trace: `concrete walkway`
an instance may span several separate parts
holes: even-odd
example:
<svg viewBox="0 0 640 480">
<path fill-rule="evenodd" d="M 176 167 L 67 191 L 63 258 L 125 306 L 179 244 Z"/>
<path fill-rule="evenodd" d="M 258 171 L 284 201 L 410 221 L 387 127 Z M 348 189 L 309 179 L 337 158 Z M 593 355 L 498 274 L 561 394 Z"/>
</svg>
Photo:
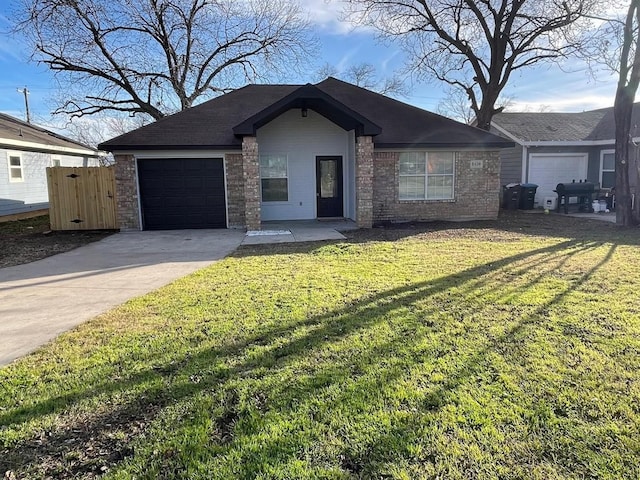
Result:
<svg viewBox="0 0 640 480">
<path fill-rule="evenodd" d="M 245 237 L 245 232 L 237 230 L 183 230 L 176 231 L 118 233 L 100 241 L 71 251 L 28 264 L 0 269 L 0 365 L 4 365 L 44 344 L 63 332 L 132 298 L 156 289 L 228 255 L 238 247 Z"/>
<path fill-rule="evenodd" d="M 347 238 L 339 232 L 344 231 L 357 229 L 355 222 L 347 219 L 337 219 L 335 220 L 309 220 L 287 221 L 274 221 L 262 222 L 261 227 L 261 231 L 253 232 L 247 232 L 247 235 L 241 245 L 248 245 L 278 243 L 299 242 L 330 240 L 342 240 Z"/>
<path fill-rule="evenodd" d="M 611 212 L 606 213 L 604 212 L 593 213 L 581 212 L 572 212 L 565 214 L 563 211 L 559 212 L 554 211 L 550 213 L 552 215 L 569 217 L 586 219 L 591 220 L 596 220 L 605 222 L 616 223 L 616 212 Z M 517 211 L 526 214 L 531 214 L 535 215 L 540 214 L 544 214 L 544 210 L 540 208 L 529 210 L 519 210 Z"/>
<path fill-rule="evenodd" d="M 606 212 L 601 212 L 597 213 L 570 213 L 566 215 L 576 218 L 580 218 L 594 220 L 603 221 L 612 223 L 616 223 L 616 213 L 614 212 L 604 213 Z"/>
</svg>

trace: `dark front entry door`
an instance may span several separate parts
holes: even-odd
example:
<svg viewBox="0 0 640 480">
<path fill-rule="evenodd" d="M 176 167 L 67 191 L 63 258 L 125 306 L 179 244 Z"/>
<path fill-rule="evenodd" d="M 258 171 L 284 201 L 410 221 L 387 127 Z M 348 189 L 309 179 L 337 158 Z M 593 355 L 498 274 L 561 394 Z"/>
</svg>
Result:
<svg viewBox="0 0 640 480">
<path fill-rule="evenodd" d="M 317 197 L 317 217 L 343 217 L 343 186 L 342 157 L 338 156 L 321 156 L 316 157 Z"/>
</svg>

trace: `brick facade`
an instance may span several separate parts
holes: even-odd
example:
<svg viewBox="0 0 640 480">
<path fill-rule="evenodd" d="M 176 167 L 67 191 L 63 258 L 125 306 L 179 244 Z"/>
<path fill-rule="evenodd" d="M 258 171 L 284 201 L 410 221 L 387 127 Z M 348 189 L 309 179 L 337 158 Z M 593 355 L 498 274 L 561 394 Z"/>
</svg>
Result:
<svg viewBox="0 0 640 480">
<path fill-rule="evenodd" d="M 227 187 L 227 196 L 228 224 L 230 228 L 245 228 L 245 202 L 243 164 L 243 158 L 242 154 L 227 154 L 225 157 L 225 163 Z"/>
<path fill-rule="evenodd" d="M 246 136 L 243 138 L 242 151 L 243 162 L 242 160 L 244 187 L 244 211 L 245 225 L 248 230 L 260 230 L 261 226 L 260 175 L 258 143 L 256 137 Z"/>
<path fill-rule="evenodd" d="M 456 153 L 454 200 L 399 200 L 399 152 L 374 152 L 374 145 L 370 136 L 357 137 L 356 146 L 356 221 L 359 228 L 369 228 L 376 223 L 412 221 L 491 219 L 497 218 L 499 206 L 500 180 L 499 152 L 495 151 L 464 151 Z M 225 159 L 227 185 L 228 223 L 230 227 L 259 230 L 261 219 L 260 196 L 260 174 L 258 144 L 255 137 L 244 137 L 242 153 L 226 154 Z M 130 155 L 115 155 L 116 197 L 119 223 L 122 230 L 141 229 L 135 159 Z"/>
<path fill-rule="evenodd" d="M 374 192 L 374 146 L 372 137 L 368 136 L 361 136 L 356 139 L 356 153 L 355 157 L 356 167 L 356 223 L 359 228 L 371 228 L 373 223 L 374 208 L 373 204 Z"/>
<path fill-rule="evenodd" d="M 464 151 L 456 153 L 454 188 L 454 200 L 399 200 L 399 152 L 375 152 L 373 188 L 373 223 L 414 221 L 491 219 L 497 218 L 499 208 L 500 178 L 499 151 Z"/>
<path fill-rule="evenodd" d="M 119 226 L 120 230 L 141 230 L 137 184 L 136 166 L 134 157 L 131 155 L 115 155 L 115 170 L 117 211 Z"/>
</svg>

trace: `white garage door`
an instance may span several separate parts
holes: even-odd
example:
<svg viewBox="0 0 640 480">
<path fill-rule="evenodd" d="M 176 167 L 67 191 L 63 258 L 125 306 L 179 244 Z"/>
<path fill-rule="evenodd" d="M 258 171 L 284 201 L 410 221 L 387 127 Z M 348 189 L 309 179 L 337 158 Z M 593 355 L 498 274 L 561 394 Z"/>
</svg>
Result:
<svg viewBox="0 0 640 480">
<path fill-rule="evenodd" d="M 575 180 L 576 182 L 587 179 L 588 158 L 586 154 L 556 155 L 531 154 L 529 161 L 529 169 L 528 182 L 533 183 L 538 185 L 535 198 L 536 206 L 542 206 L 545 197 L 558 197 L 554 191 L 558 183 L 569 183 Z"/>
</svg>

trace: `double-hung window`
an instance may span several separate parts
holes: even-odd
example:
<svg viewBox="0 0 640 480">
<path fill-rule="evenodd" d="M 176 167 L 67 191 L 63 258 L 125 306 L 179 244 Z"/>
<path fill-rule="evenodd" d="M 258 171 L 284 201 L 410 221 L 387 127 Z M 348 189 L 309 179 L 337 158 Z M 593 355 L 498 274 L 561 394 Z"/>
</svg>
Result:
<svg viewBox="0 0 640 480">
<path fill-rule="evenodd" d="M 23 182 L 24 180 L 23 162 L 21 154 L 13 152 L 9 152 L 8 155 L 9 181 L 12 182 Z"/>
<path fill-rule="evenodd" d="M 455 156 L 454 152 L 402 152 L 399 158 L 399 200 L 446 200 L 454 198 L 454 182 Z"/>
<path fill-rule="evenodd" d="M 262 155 L 260 158 L 261 195 L 262 202 L 284 202 L 288 201 L 288 167 L 286 155 Z"/>
<path fill-rule="evenodd" d="M 611 188 L 615 187 L 615 150 L 607 150 L 601 152 L 601 159 L 600 180 L 601 188 Z"/>
</svg>

